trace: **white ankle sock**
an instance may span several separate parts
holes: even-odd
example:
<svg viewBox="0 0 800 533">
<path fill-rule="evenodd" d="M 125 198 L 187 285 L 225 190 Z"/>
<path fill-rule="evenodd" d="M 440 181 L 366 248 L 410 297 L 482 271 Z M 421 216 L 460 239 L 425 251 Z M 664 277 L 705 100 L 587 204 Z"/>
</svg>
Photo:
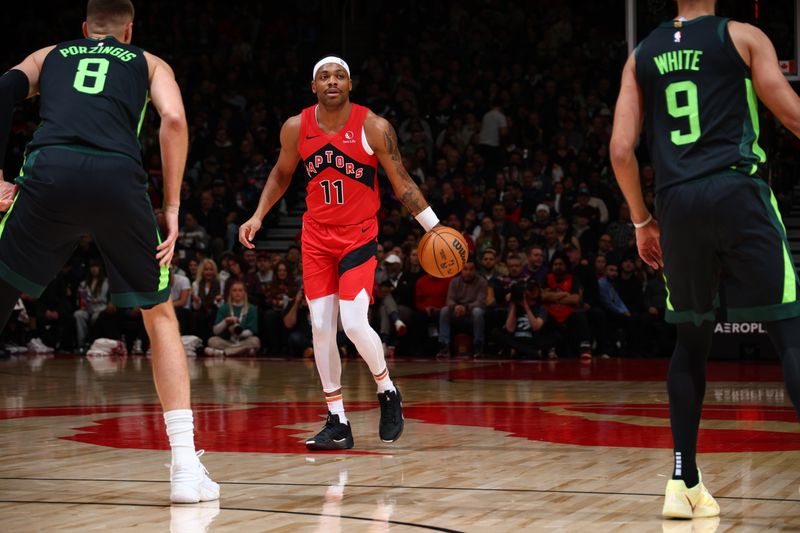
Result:
<svg viewBox="0 0 800 533">
<path fill-rule="evenodd" d="M 343 400 L 340 396 L 339 399 L 334 401 L 327 401 L 327 405 L 328 409 L 331 414 L 338 415 L 340 423 L 347 424 L 348 420 L 345 414 Z"/>
<path fill-rule="evenodd" d="M 163 414 L 172 451 L 172 464 L 190 464 L 198 460 L 195 451 L 193 429 L 193 414 L 191 409 L 178 409 L 165 412 Z"/>
<path fill-rule="evenodd" d="M 384 371 L 377 375 L 373 375 L 377 386 L 377 391 L 379 394 L 388 391 L 396 391 L 396 388 L 393 383 L 389 375 L 388 366 Z"/>
</svg>

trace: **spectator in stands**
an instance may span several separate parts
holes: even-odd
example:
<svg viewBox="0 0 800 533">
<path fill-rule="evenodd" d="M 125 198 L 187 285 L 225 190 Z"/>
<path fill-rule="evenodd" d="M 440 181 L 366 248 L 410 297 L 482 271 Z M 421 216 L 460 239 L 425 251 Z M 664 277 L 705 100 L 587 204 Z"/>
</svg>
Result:
<svg viewBox="0 0 800 533">
<path fill-rule="evenodd" d="M 206 258 L 200 264 L 196 278 L 192 284 L 192 306 L 194 313 L 195 334 L 205 341 L 210 337 L 212 321 L 216 316 L 217 310 L 223 299 L 216 263 L 211 258 Z"/>
<path fill-rule="evenodd" d="M 258 336 L 258 309 L 248 304 L 246 288 L 243 282 L 239 280 L 232 280 L 229 284 L 229 295 L 225 302 L 219 307 L 213 328 L 214 335 L 208 340 L 208 346 L 205 351 L 206 355 L 213 356 L 220 356 L 244 354 L 254 355 L 260 347 L 260 342 Z"/>
<path fill-rule="evenodd" d="M 580 249 L 581 247 L 580 243 L 574 234 L 573 228 L 570 225 L 568 220 L 563 216 L 559 216 L 556 220 L 554 227 L 556 231 L 556 236 L 563 250 L 567 245 Z"/>
<path fill-rule="evenodd" d="M 425 273 L 417 280 L 415 288 L 415 308 L 419 314 L 421 322 L 425 324 L 427 331 L 427 335 L 429 339 L 438 339 L 439 331 L 439 320 L 441 309 L 447 305 L 447 296 L 450 282 L 450 278 L 438 278 Z"/>
<path fill-rule="evenodd" d="M 495 250 L 502 250 L 503 241 L 492 218 L 488 217 L 484 217 L 480 226 L 476 227 L 473 237 L 475 244 L 475 249 L 477 254 L 482 254 L 486 249 L 491 248 Z"/>
<path fill-rule="evenodd" d="M 503 139 L 508 133 L 508 122 L 506 117 L 501 108 L 499 100 L 495 99 L 490 104 L 490 108 L 483 116 L 480 129 L 478 136 L 479 150 L 485 160 L 487 168 L 491 170 L 496 170 L 500 168 L 502 160 L 502 143 Z"/>
<path fill-rule="evenodd" d="M 523 273 L 530 278 L 536 280 L 540 287 L 544 286 L 546 282 L 546 275 L 549 270 L 549 266 L 545 259 L 545 251 L 540 245 L 533 245 L 528 248 L 527 253 L 527 263 L 523 269 Z"/>
<path fill-rule="evenodd" d="M 109 285 L 101 264 L 98 260 L 90 260 L 87 278 L 78 286 L 78 296 L 79 308 L 74 313 L 77 335 L 78 347 L 83 350 L 87 349 L 90 341 L 89 332 L 90 327 L 96 323 L 101 314 L 107 309 L 109 297 Z"/>
<path fill-rule="evenodd" d="M 195 334 L 196 329 L 192 323 L 192 315 L 191 311 L 192 301 L 191 297 L 192 289 L 190 280 L 184 274 L 176 273 L 174 269 L 170 268 L 170 298 L 175 310 L 176 315 L 178 319 L 180 331 L 182 335 Z"/>
<path fill-rule="evenodd" d="M 282 354 L 287 348 L 286 337 L 283 333 L 284 329 L 283 320 L 284 315 L 290 304 L 291 300 L 296 294 L 298 290 L 298 284 L 289 276 L 289 269 L 286 263 L 282 261 L 273 266 L 273 276 L 272 280 L 265 289 L 265 295 L 264 318 L 262 322 L 265 328 L 262 338 L 269 353 Z"/>
<path fill-rule="evenodd" d="M 606 229 L 606 233 L 611 236 L 614 248 L 620 250 L 626 250 L 635 244 L 635 230 L 631 221 L 629 208 L 627 204 L 623 202 L 619 207 L 617 220 L 610 223 Z"/>
<path fill-rule="evenodd" d="M 73 349 L 75 342 L 75 321 L 73 317 L 75 296 L 73 287 L 70 281 L 69 265 L 67 264 L 57 276 L 50 282 L 45 290 L 35 302 L 35 337 L 28 343 L 34 352 L 42 351 L 42 346 L 51 347 L 58 351 L 67 351 Z"/>
<path fill-rule="evenodd" d="M 438 356 L 449 357 L 450 349 L 452 323 L 454 319 L 467 323 L 471 326 L 473 335 L 473 355 L 477 357 L 482 355 L 484 342 L 484 312 L 488 289 L 487 281 L 482 277 L 477 275 L 475 263 L 470 259 L 465 265 L 460 275 L 452 279 L 448 289 L 446 306 L 441 309 L 439 324 L 439 337 L 440 347 Z"/>
<path fill-rule="evenodd" d="M 632 254 L 623 258 L 621 265 L 619 277 L 616 282 L 616 289 L 625 304 L 632 314 L 640 314 L 644 312 L 644 283 L 642 274 L 637 270 L 634 256 Z"/>
<path fill-rule="evenodd" d="M 283 325 L 288 333 L 287 344 L 289 354 L 295 356 L 309 357 L 313 356 L 313 350 L 312 333 L 310 319 L 310 315 L 302 287 L 300 287 L 291 302 L 287 307 L 282 320 Z"/>
<path fill-rule="evenodd" d="M 511 357 L 520 356 L 524 358 L 540 358 L 544 349 L 548 351 L 555 346 L 556 342 L 552 335 L 552 329 L 550 334 L 543 328 L 548 318 L 547 309 L 542 305 L 540 285 L 534 280 L 528 280 L 524 286 L 515 286 L 508 295 L 508 310 L 504 326 L 498 336 L 499 344 L 509 352 Z"/>
<path fill-rule="evenodd" d="M 546 285 L 542 294 L 542 300 L 549 313 L 549 326 L 558 330 L 566 330 L 569 334 L 563 337 L 571 341 L 565 349 L 579 352 L 581 359 L 588 360 L 592 357 L 591 347 L 592 343 L 588 320 L 585 312 L 582 307 L 582 289 L 578 280 L 568 270 L 569 259 L 562 253 L 557 253 L 550 262 L 550 272 L 546 277 Z M 550 352 L 549 357 L 553 358 L 555 354 Z"/>
<path fill-rule="evenodd" d="M 545 253 L 545 260 L 549 263 L 555 255 L 563 250 L 563 246 L 560 242 L 554 225 L 551 224 L 545 227 L 543 231 L 544 242 L 543 249 Z"/>
<path fill-rule="evenodd" d="M 184 222 L 180 230 L 177 243 L 178 247 L 186 250 L 191 255 L 197 251 L 207 251 L 209 243 L 209 236 L 205 228 L 198 223 L 197 219 L 193 213 L 187 212 L 185 216 Z"/>
</svg>

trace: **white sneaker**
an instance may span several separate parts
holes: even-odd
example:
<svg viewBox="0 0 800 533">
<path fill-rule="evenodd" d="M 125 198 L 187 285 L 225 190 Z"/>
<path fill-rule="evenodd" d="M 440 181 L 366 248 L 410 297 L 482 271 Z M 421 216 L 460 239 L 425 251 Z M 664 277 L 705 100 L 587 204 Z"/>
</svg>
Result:
<svg viewBox="0 0 800 533">
<path fill-rule="evenodd" d="M 172 503 L 197 503 L 201 501 L 210 501 L 219 499 L 220 486 L 208 477 L 208 472 L 199 460 L 205 451 L 200 449 L 197 453 L 198 460 L 192 464 L 184 465 L 174 465 L 170 466 L 171 499 Z"/>
<path fill-rule="evenodd" d="M 407 332 L 407 327 L 403 321 L 399 319 L 397 319 L 394 324 L 396 332 L 398 336 L 402 336 L 406 334 Z"/>
<path fill-rule="evenodd" d="M 209 347 L 204 348 L 204 352 L 206 356 L 215 357 L 224 357 L 225 355 L 225 351 L 220 349 L 216 349 Z"/>
<path fill-rule="evenodd" d="M 27 345 L 28 350 L 34 353 L 53 353 L 54 349 L 44 344 L 40 338 L 32 338 Z"/>
</svg>

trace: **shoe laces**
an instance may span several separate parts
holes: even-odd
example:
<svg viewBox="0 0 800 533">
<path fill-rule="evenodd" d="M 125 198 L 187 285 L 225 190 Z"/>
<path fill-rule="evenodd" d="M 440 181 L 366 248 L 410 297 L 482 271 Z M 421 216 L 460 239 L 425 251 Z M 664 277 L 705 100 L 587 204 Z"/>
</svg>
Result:
<svg viewBox="0 0 800 533">
<path fill-rule="evenodd" d="M 195 454 L 198 459 L 198 464 L 207 477 L 211 475 L 204 465 L 199 459 L 201 457 L 205 454 L 205 451 L 206 450 L 202 449 L 197 451 L 196 452 Z M 172 469 L 172 464 L 165 463 L 164 466 L 169 469 Z"/>
<path fill-rule="evenodd" d="M 397 423 L 396 410 L 391 407 L 393 407 L 393 403 L 396 399 L 396 393 L 394 393 L 395 397 L 393 401 L 390 395 L 393 391 L 387 391 L 380 394 L 381 398 L 380 403 L 381 415 L 381 419 L 391 418 L 392 423 Z"/>
</svg>

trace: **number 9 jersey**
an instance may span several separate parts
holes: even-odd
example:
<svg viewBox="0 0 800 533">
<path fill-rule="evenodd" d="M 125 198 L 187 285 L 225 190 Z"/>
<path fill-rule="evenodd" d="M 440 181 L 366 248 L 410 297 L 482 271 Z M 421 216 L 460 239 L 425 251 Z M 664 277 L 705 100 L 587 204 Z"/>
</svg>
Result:
<svg viewBox="0 0 800 533">
<path fill-rule="evenodd" d="M 319 128 L 316 116 L 317 104 L 302 110 L 298 149 L 307 179 L 307 217 L 318 223 L 329 225 L 347 225 L 358 224 L 375 216 L 380 206 L 377 178 L 377 158 L 367 142 L 364 130 L 364 121 L 369 111 L 366 107 L 351 103 L 350 117 L 344 127 L 334 134 L 327 134 Z"/>
<path fill-rule="evenodd" d="M 635 53 L 636 77 L 643 93 L 645 121 L 644 129 L 650 155 L 654 166 L 657 192 L 676 184 L 717 174 L 759 176 L 766 161 L 766 154 L 759 145 L 758 101 L 752 82 L 750 70 L 737 51 L 728 32 L 728 19 L 712 16 L 704 16 L 687 21 L 675 20 L 663 23 L 651 32 L 638 46 Z"/>
<path fill-rule="evenodd" d="M 141 146 L 138 138 L 148 99 L 148 67 L 144 52 L 139 48 L 119 41 L 110 35 L 102 39 L 86 38 L 57 44 L 46 56 L 42 66 L 39 83 L 41 122 L 27 148 L 28 153 L 38 148 L 55 145 L 79 145 L 128 155 L 141 165 Z"/>
</svg>

